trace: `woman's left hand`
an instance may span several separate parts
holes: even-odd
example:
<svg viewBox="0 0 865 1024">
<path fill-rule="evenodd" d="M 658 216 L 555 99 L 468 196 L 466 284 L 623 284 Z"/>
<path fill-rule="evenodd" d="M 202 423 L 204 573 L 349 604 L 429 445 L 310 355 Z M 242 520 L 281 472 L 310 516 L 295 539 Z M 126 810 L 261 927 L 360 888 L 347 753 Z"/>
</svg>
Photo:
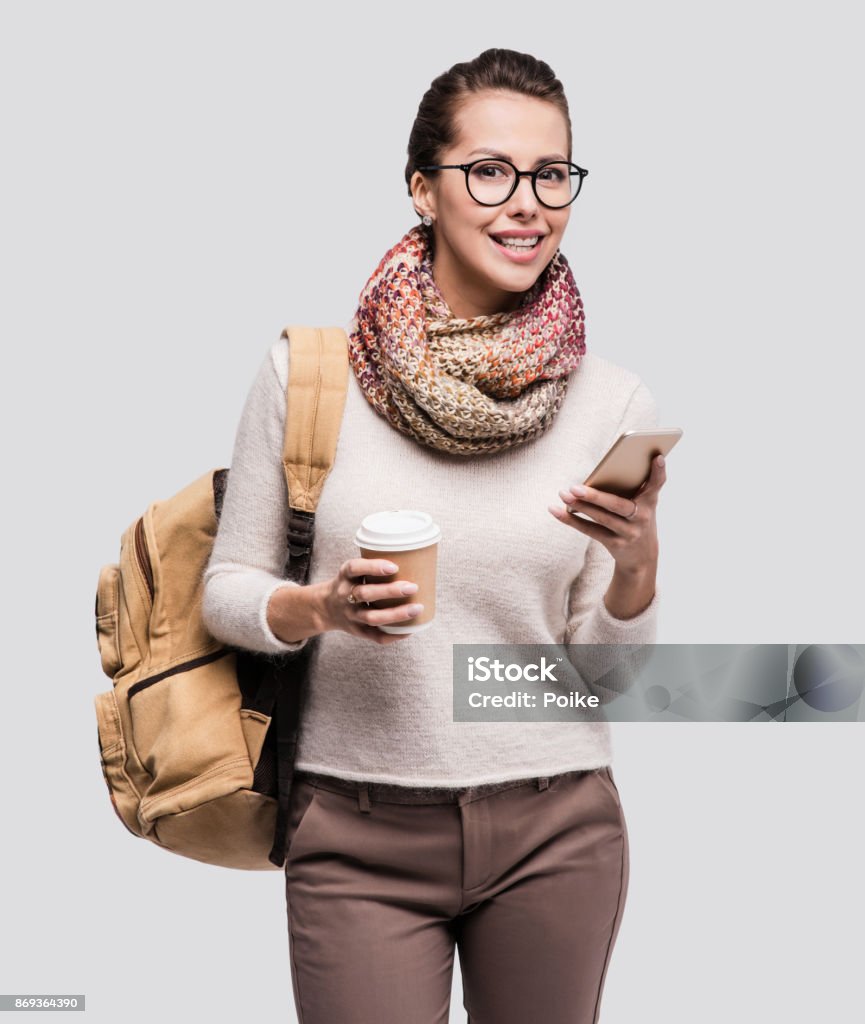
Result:
<svg viewBox="0 0 865 1024">
<path fill-rule="evenodd" d="M 617 568 L 628 573 L 657 568 L 658 542 L 656 519 L 656 511 L 660 489 L 667 479 L 663 456 L 659 455 L 652 460 L 651 473 L 633 499 L 621 497 L 612 493 L 580 485 L 558 492 L 566 507 L 550 505 L 549 510 L 557 519 L 603 544 L 614 558 Z M 572 513 L 583 513 L 595 521 L 586 520 Z"/>
</svg>

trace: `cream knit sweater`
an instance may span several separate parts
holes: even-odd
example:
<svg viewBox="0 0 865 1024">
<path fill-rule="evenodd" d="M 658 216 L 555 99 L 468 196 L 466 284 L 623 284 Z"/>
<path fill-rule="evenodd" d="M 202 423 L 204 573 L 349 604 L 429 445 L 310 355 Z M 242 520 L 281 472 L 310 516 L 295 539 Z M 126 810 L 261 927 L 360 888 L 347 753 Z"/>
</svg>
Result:
<svg viewBox="0 0 865 1024">
<path fill-rule="evenodd" d="M 337 454 L 318 507 L 310 583 L 331 579 L 345 560 L 359 555 L 352 537 L 364 515 L 388 508 L 418 508 L 430 513 L 443 530 L 438 556 L 436 617 L 428 628 L 406 640 L 384 647 L 337 630 L 322 634 L 311 662 L 310 688 L 298 742 L 296 767 L 352 779 L 426 786 L 463 786 L 603 766 L 613 760 L 609 723 L 601 721 L 475 723 L 453 721 L 452 645 L 456 643 L 561 644 L 654 643 L 659 593 L 637 617 L 622 621 L 611 616 L 602 600 L 614 570 L 614 560 L 602 545 L 555 519 L 546 506 L 559 501 L 558 490 L 584 478 L 623 430 L 658 426 L 656 403 L 638 376 L 588 351 L 577 369 L 552 427 L 537 440 L 490 455 L 465 459 L 424 448 L 394 429 L 370 407 L 351 371 Z M 287 494 L 281 460 L 288 374 L 288 342 L 281 338 L 268 350 L 249 392 L 239 424 L 217 536 L 205 576 L 203 611 L 206 627 L 221 641 L 260 652 L 294 651 L 307 642 L 281 643 L 267 626 L 266 609 L 273 590 L 294 584 L 281 578 L 286 556 Z"/>
</svg>

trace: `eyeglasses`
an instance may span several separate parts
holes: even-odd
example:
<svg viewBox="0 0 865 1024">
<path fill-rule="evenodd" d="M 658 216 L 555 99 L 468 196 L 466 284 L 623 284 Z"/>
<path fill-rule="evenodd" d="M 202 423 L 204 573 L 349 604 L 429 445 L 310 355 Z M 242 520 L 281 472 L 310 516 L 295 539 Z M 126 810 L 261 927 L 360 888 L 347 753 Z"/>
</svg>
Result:
<svg viewBox="0 0 865 1024">
<path fill-rule="evenodd" d="M 467 189 L 473 201 L 486 206 L 497 206 L 506 202 L 516 190 L 522 176 L 530 177 L 535 196 L 542 205 L 554 209 L 567 208 L 576 198 L 589 171 L 569 162 L 549 162 L 533 171 L 520 171 L 509 161 L 498 159 L 482 158 L 467 164 L 451 165 L 430 165 L 418 167 L 419 171 L 458 169 L 464 171 Z"/>
</svg>

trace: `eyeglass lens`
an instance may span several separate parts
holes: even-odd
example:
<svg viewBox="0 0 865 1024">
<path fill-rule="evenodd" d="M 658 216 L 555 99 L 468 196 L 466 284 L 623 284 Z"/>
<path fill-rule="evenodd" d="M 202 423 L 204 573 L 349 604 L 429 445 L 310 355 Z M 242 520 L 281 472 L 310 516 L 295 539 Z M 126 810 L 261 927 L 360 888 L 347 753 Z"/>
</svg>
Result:
<svg viewBox="0 0 865 1024">
<path fill-rule="evenodd" d="M 505 201 L 514 187 L 515 171 L 511 165 L 498 161 L 491 160 L 477 163 L 472 166 L 467 175 L 468 188 L 472 197 L 480 203 L 495 204 Z M 564 162 L 555 162 L 544 165 L 539 169 L 535 182 L 535 188 L 538 199 L 552 207 L 565 206 L 575 198 L 580 189 L 582 177 L 574 166 Z"/>
</svg>

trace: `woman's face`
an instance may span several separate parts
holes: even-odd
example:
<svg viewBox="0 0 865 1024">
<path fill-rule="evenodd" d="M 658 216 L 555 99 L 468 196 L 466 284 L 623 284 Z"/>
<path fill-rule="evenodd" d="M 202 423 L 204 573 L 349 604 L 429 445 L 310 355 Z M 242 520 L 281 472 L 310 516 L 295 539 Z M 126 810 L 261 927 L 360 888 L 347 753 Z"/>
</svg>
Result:
<svg viewBox="0 0 865 1024">
<path fill-rule="evenodd" d="M 516 309 L 522 294 L 531 287 L 556 253 L 568 222 L 571 208 L 549 209 L 537 200 L 528 177 L 520 177 L 517 189 L 505 203 L 494 207 L 477 204 L 468 193 L 463 171 L 443 170 L 429 176 L 416 171 L 410 184 L 417 212 L 430 215 L 434 222 L 434 278 L 455 317 L 468 317 Z M 440 154 L 440 164 L 464 164 L 485 156 L 507 157 L 519 170 L 532 170 L 547 160 L 568 160 L 567 125 L 563 114 L 553 103 L 516 93 L 487 91 L 471 95 L 459 108 L 456 118 L 458 133 L 455 145 Z M 512 253 L 494 240 L 507 233 L 540 237 L 534 250 Z"/>
</svg>

